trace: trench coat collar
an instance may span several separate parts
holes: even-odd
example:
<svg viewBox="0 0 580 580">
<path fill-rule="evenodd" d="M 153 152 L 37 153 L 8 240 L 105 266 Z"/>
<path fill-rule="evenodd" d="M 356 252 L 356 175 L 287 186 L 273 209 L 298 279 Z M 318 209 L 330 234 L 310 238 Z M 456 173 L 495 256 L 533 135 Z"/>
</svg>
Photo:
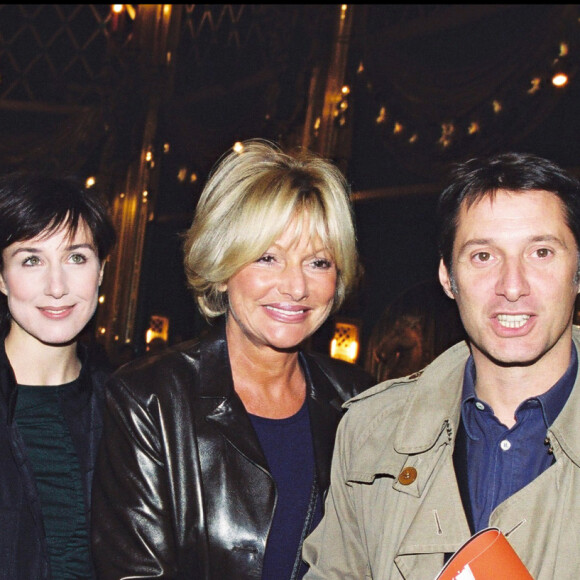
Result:
<svg viewBox="0 0 580 580">
<path fill-rule="evenodd" d="M 443 426 L 450 429 L 450 438 L 454 440 L 460 415 L 461 389 L 465 364 L 469 355 L 469 349 L 464 341 L 451 348 L 438 359 L 436 364 L 429 365 L 417 380 L 418 384 L 409 402 L 396 434 L 394 447 L 397 453 L 412 454 L 424 452 L 433 445 Z M 576 437 L 580 430 L 580 381 L 577 376 L 569 399 L 549 430 L 558 440 L 563 451 L 580 468 L 580 438 Z M 580 327 L 573 326 L 573 338 L 577 351 L 580 352 Z"/>
<path fill-rule="evenodd" d="M 549 436 L 552 435 L 558 440 L 559 445 L 562 450 L 576 466 L 580 467 L 580 439 L 577 434 L 580 433 L 580 380 L 577 376 L 571 393 L 564 407 L 548 431 Z M 578 353 L 580 354 L 580 327 L 575 326 L 573 329 L 573 340 Z"/>
<path fill-rule="evenodd" d="M 382 416 L 378 415 L 366 436 L 371 440 L 375 454 L 358 458 L 352 470 L 353 479 L 370 482 L 376 475 L 387 474 L 397 477 L 405 457 L 424 453 L 435 445 L 442 436 L 453 447 L 460 416 L 463 373 L 470 350 L 464 341 L 450 348 L 422 371 L 411 376 L 390 381 L 381 388 L 386 389 L 397 384 L 416 382 L 412 391 L 405 401 L 403 414 L 397 426 L 392 447 L 380 443 L 384 441 Z M 565 406 L 548 431 L 557 439 L 560 447 L 576 465 L 580 466 L 580 439 L 576 436 L 580 431 L 580 380 L 576 377 L 575 385 Z M 573 327 L 573 337 L 576 347 L 580 353 L 580 327 Z M 419 481 L 415 493 L 421 495 L 422 489 Z M 371 392 L 367 392 L 352 400 L 365 398 Z M 411 493 L 415 485 L 405 487 L 406 492 Z M 389 415 L 389 408 L 383 411 L 385 418 Z"/>
<path fill-rule="evenodd" d="M 450 439 L 454 438 L 460 415 L 460 406 L 464 368 L 469 355 L 469 348 L 465 342 L 461 342 L 447 351 L 433 364 L 425 368 L 417 379 L 417 385 L 408 401 L 395 438 L 394 447 L 397 453 L 410 455 L 424 452 L 433 446 L 444 427 L 449 430 Z"/>
<path fill-rule="evenodd" d="M 459 420 L 460 412 L 461 389 L 465 364 L 469 355 L 469 349 L 464 341 L 449 349 L 433 364 L 427 367 L 417 380 L 417 387 L 411 397 L 398 429 L 394 447 L 398 453 L 407 454 L 421 453 L 430 448 L 441 431 L 442 425 L 447 424 L 455 431 Z M 580 439 L 576 436 L 580 431 L 580 382 L 576 376 L 574 387 L 566 404 L 554 422 L 550 430 L 559 440 L 564 451 L 574 463 L 580 466 Z M 573 331 L 573 338 L 577 351 L 580 352 L 580 327 L 574 326 Z"/>
<path fill-rule="evenodd" d="M 469 355 L 469 349 L 465 343 L 460 343 L 447 351 L 422 371 L 406 377 L 389 381 L 363 393 L 349 402 L 348 407 L 354 401 L 365 398 L 381 390 L 387 391 L 392 388 L 397 388 L 391 400 L 402 409 L 402 415 L 396 426 L 391 425 L 398 419 L 393 414 L 391 405 L 385 405 L 382 410 L 373 417 L 361 436 L 370 452 L 357 454 L 348 473 L 349 480 L 370 483 L 378 476 L 392 476 L 396 480 L 404 467 L 408 456 L 420 456 L 438 444 L 453 446 L 460 414 L 461 387 L 465 363 Z M 430 477 L 430 471 L 437 464 L 430 465 L 425 459 L 420 472 L 421 476 L 412 485 L 400 486 L 402 491 L 419 497 Z M 389 439 L 393 443 L 385 444 Z"/>
</svg>

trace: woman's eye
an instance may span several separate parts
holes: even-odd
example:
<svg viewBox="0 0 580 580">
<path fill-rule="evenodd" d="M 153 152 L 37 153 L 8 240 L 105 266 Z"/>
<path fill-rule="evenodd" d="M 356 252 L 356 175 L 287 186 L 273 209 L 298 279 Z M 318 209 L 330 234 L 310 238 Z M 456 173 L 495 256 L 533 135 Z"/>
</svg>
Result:
<svg viewBox="0 0 580 580">
<path fill-rule="evenodd" d="M 328 269 L 332 267 L 332 263 L 330 260 L 322 258 L 318 258 L 320 259 L 315 259 L 313 262 L 313 266 L 318 269 Z"/>
<path fill-rule="evenodd" d="M 70 261 L 77 264 L 84 263 L 88 260 L 86 258 L 84 255 L 80 254 L 74 254 L 70 256 Z"/>
<path fill-rule="evenodd" d="M 36 256 L 30 256 L 26 258 L 25 258 L 23 262 L 23 265 L 28 266 L 35 266 L 39 264 L 40 263 L 40 259 Z"/>
<path fill-rule="evenodd" d="M 266 254 L 262 256 L 256 261 L 259 263 L 273 263 L 275 260 L 274 256 L 267 254 Z"/>
</svg>

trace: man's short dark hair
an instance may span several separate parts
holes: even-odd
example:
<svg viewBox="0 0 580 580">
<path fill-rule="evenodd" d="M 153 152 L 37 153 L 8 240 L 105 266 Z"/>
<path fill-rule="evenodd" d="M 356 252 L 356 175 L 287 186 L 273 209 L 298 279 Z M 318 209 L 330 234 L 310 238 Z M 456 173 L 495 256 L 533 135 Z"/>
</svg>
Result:
<svg viewBox="0 0 580 580">
<path fill-rule="evenodd" d="M 477 201 L 487 196 L 494 196 L 498 190 L 517 192 L 540 190 L 553 193 L 561 200 L 564 210 L 566 221 L 574 236 L 578 248 L 580 248 L 580 182 L 556 164 L 548 160 L 531 154 L 521 153 L 504 153 L 485 158 L 474 158 L 456 165 L 451 172 L 449 183 L 440 196 L 437 210 L 438 222 L 438 241 L 439 253 L 448 271 L 452 272 L 452 258 L 453 246 L 456 234 L 459 210 L 465 201 L 467 209 Z"/>
</svg>

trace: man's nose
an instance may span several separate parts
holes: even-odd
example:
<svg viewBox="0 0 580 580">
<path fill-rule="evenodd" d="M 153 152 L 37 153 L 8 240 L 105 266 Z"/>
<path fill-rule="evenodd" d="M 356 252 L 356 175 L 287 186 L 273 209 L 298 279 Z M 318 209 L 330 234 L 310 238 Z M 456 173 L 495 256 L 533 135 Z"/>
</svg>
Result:
<svg viewBox="0 0 580 580">
<path fill-rule="evenodd" d="M 508 301 L 515 302 L 521 297 L 529 294 L 530 290 L 526 269 L 520 258 L 514 258 L 505 259 L 500 268 L 500 274 L 496 286 L 496 294 L 505 296 Z"/>
</svg>

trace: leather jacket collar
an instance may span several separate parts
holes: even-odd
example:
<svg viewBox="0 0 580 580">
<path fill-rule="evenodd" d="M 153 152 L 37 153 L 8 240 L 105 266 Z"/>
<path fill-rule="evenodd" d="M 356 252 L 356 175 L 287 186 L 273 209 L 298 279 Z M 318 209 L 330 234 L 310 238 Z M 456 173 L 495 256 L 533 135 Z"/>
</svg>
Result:
<svg viewBox="0 0 580 580">
<path fill-rule="evenodd" d="M 178 348 L 185 357 L 189 358 L 188 353 L 193 346 L 199 348 L 199 368 L 200 376 L 198 396 L 208 402 L 213 398 L 214 402 L 205 418 L 216 425 L 227 439 L 244 455 L 255 464 L 268 471 L 267 463 L 246 411 L 234 388 L 225 332 L 225 321 L 220 320 L 208 333 L 204 340 L 185 343 Z M 329 473 L 336 428 L 343 412 L 341 406 L 344 401 L 337 392 L 337 388 L 325 371 L 322 357 L 301 352 L 299 356 L 307 384 L 307 403 L 311 425 L 318 478 L 321 490 L 326 490 L 330 482 Z"/>
</svg>

